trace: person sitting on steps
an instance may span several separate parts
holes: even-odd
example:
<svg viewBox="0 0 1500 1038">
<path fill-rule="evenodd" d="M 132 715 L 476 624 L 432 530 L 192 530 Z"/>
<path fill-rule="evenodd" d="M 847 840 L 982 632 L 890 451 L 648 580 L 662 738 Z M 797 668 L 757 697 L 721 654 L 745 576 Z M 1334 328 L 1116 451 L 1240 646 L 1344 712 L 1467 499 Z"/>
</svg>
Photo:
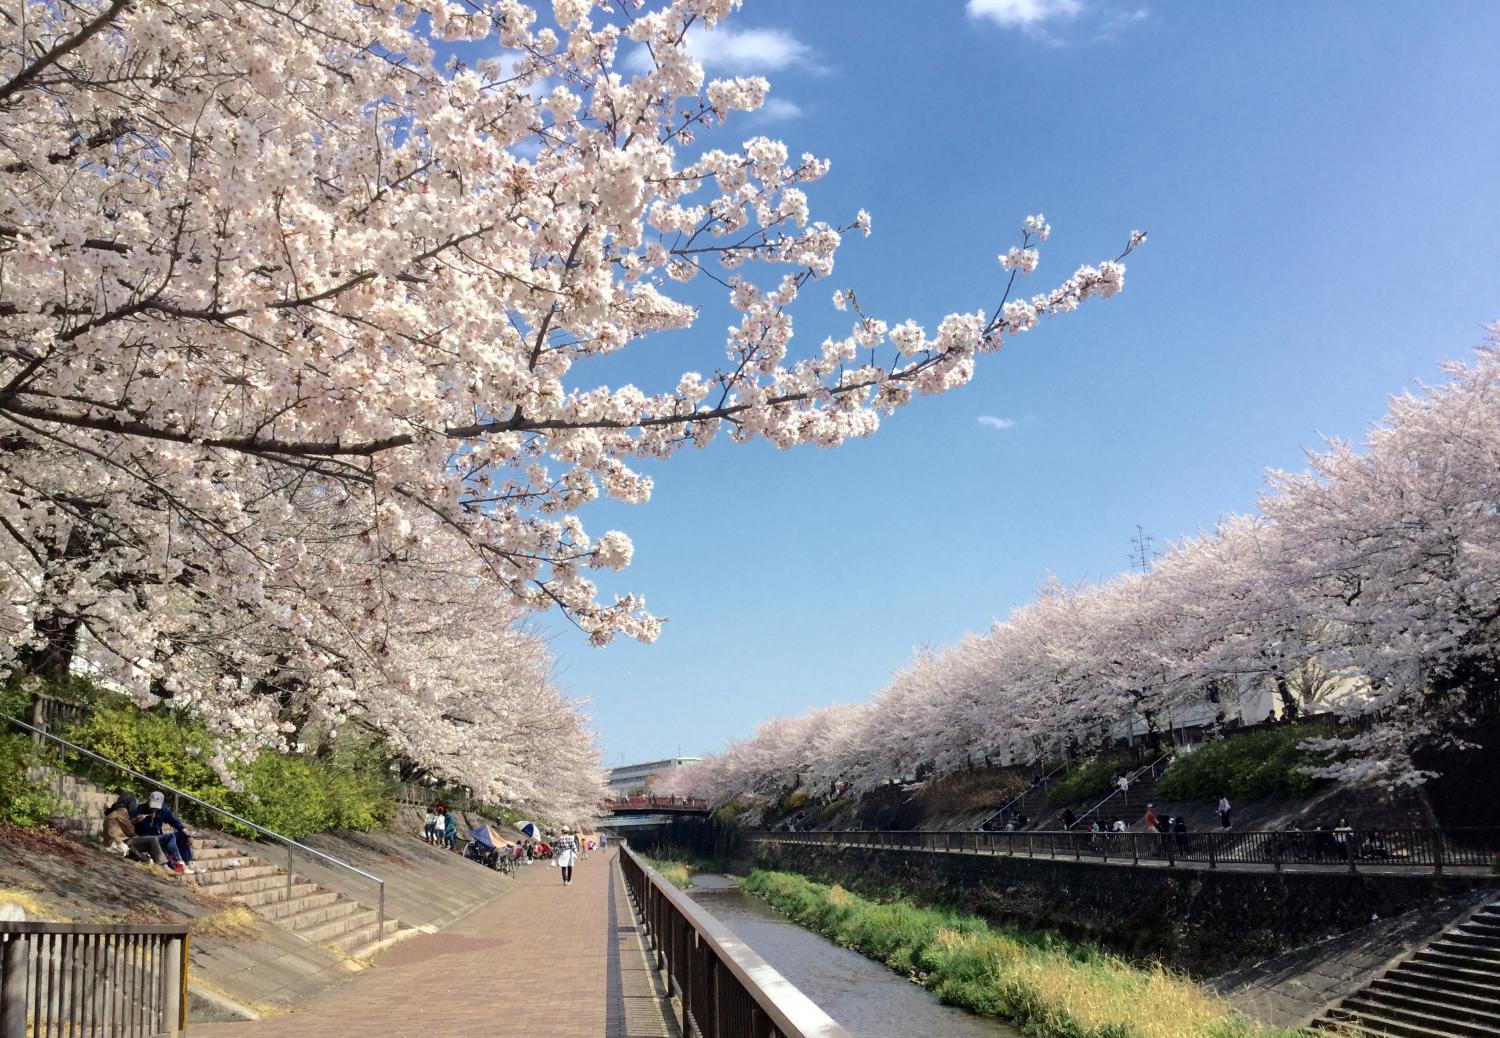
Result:
<svg viewBox="0 0 1500 1038">
<path fill-rule="evenodd" d="M 110 852 L 133 860 L 154 862 L 158 864 L 166 864 L 168 860 L 157 837 L 137 834 L 131 816 L 139 809 L 139 801 L 133 794 L 125 793 L 120 795 L 106 812 L 103 836 L 106 848 Z"/>
<path fill-rule="evenodd" d="M 194 873 L 198 871 L 194 865 L 189 833 L 187 828 L 175 814 L 165 807 L 164 794 L 160 791 L 154 791 L 149 796 L 146 808 L 133 815 L 132 820 L 138 835 L 157 837 L 163 850 L 169 857 L 173 871 L 179 873 Z M 163 828 L 169 828 L 171 832 L 163 834 Z"/>
</svg>

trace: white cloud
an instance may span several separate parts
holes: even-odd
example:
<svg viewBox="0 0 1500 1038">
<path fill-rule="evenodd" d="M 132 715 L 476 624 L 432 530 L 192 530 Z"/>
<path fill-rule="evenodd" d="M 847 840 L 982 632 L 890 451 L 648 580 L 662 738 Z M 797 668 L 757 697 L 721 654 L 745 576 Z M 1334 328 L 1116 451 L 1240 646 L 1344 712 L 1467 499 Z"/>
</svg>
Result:
<svg viewBox="0 0 1500 1038">
<path fill-rule="evenodd" d="M 1051 21 L 1067 21 L 1077 16 L 1083 8 L 1082 0 L 967 0 L 966 11 L 970 17 L 990 20 L 1004 28 L 1039 28 L 1045 23 Z"/>
<path fill-rule="evenodd" d="M 768 97 L 760 108 L 754 114 L 756 119 L 764 121 L 781 121 L 799 118 L 803 113 L 802 107 L 794 102 L 783 98 Z"/>
<path fill-rule="evenodd" d="M 725 25 L 712 30 L 697 28 L 690 30 L 685 40 L 686 51 L 702 64 L 709 74 L 739 74 L 781 71 L 793 66 L 803 66 L 810 71 L 819 71 L 811 62 L 812 48 L 782 29 L 766 28 L 735 29 Z M 632 71 L 641 72 L 651 67 L 651 57 L 644 46 L 638 46 L 627 56 L 625 65 Z"/>
<path fill-rule="evenodd" d="M 1006 430 L 1017 426 L 1017 421 L 1012 419 L 987 415 L 980 415 L 977 420 L 980 424 L 997 430 Z"/>
<path fill-rule="evenodd" d="M 721 69 L 732 72 L 778 71 L 792 65 L 805 63 L 811 57 L 811 49 L 789 33 L 779 29 L 751 29 L 737 30 L 727 27 L 689 32 L 686 41 L 687 51 L 708 69 Z"/>
</svg>

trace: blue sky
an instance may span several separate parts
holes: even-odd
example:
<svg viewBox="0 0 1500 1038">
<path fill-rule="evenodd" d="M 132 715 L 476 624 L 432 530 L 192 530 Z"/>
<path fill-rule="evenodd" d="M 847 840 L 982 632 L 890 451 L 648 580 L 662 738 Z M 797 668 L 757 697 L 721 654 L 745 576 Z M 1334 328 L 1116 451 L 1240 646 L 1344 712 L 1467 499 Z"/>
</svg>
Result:
<svg viewBox="0 0 1500 1038">
<path fill-rule="evenodd" d="M 610 763 L 716 749 L 766 716 L 870 696 L 923 643 L 946 645 L 1024 603 L 1047 574 L 1092 581 L 1125 569 L 1135 524 L 1166 540 L 1254 506 L 1267 467 L 1297 468 L 1323 435 L 1357 438 L 1412 378 L 1437 379 L 1440 360 L 1464 356 L 1500 312 L 1500 62 L 1500 4 L 1106 4 L 1092 0 L 751 0 L 704 49 L 711 73 L 764 72 L 773 82 L 774 109 L 727 139 L 763 132 L 832 159 L 832 171 L 812 196 L 818 216 L 843 221 L 863 206 L 874 215 L 874 235 L 846 243 L 837 272 L 799 314 L 799 338 L 815 343 L 849 324 L 822 301 L 844 286 L 881 317 L 926 321 L 993 303 L 1001 280 L 996 260 L 1026 213 L 1043 211 L 1055 229 L 1030 289 L 1048 288 L 1078 265 L 1111 257 L 1136 226 L 1152 237 L 1131 262 L 1125 294 L 1042 326 L 982 365 L 972 385 L 901 412 L 873 438 L 830 451 L 718 444 L 656 467 L 653 502 L 635 509 L 604 502 L 582 514 L 590 531 L 621 527 L 636 541 L 635 562 L 610 589 L 634 588 L 671 621 L 655 646 L 621 642 L 597 651 L 562 620 L 548 619 L 560 683 L 589 706 Z M 693 334 L 671 336 L 641 350 L 625 375 L 648 388 L 683 369 L 711 370 L 722 356 L 722 318 L 710 312 Z"/>
</svg>

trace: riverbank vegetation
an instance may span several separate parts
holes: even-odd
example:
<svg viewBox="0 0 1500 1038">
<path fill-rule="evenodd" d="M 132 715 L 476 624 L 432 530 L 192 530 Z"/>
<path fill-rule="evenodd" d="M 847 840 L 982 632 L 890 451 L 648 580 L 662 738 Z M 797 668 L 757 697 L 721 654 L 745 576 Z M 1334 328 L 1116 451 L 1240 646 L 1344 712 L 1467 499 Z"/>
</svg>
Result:
<svg viewBox="0 0 1500 1038">
<path fill-rule="evenodd" d="M 642 859 L 661 876 L 680 890 L 688 890 L 692 885 L 691 874 L 693 870 L 689 862 L 678 860 L 664 860 L 642 855 Z"/>
<path fill-rule="evenodd" d="M 740 885 L 795 921 L 919 981 L 944 1002 L 975 1013 L 1010 1020 L 1034 1038 L 1301 1038 L 1301 1032 L 1263 1030 L 1235 1016 L 1225 1003 L 1209 995 L 1190 980 L 1158 967 L 1142 967 L 1084 944 L 1068 941 L 1053 934 L 992 925 L 977 917 L 903 902 L 880 903 L 790 873 L 755 870 Z"/>
</svg>

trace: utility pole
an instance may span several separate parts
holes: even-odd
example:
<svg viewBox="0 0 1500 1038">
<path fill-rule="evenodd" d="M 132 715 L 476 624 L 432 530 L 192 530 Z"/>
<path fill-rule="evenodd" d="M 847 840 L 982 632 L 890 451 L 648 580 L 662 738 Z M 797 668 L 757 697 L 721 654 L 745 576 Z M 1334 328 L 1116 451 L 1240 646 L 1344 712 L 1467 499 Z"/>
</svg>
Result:
<svg viewBox="0 0 1500 1038">
<path fill-rule="evenodd" d="M 1132 569 L 1142 573 L 1149 572 L 1153 561 L 1159 557 L 1159 553 L 1153 547 L 1154 538 L 1145 534 L 1141 525 L 1136 524 L 1136 535 L 1131 539 L 1132 551 L 1129 556 Z"/>
</svg>

